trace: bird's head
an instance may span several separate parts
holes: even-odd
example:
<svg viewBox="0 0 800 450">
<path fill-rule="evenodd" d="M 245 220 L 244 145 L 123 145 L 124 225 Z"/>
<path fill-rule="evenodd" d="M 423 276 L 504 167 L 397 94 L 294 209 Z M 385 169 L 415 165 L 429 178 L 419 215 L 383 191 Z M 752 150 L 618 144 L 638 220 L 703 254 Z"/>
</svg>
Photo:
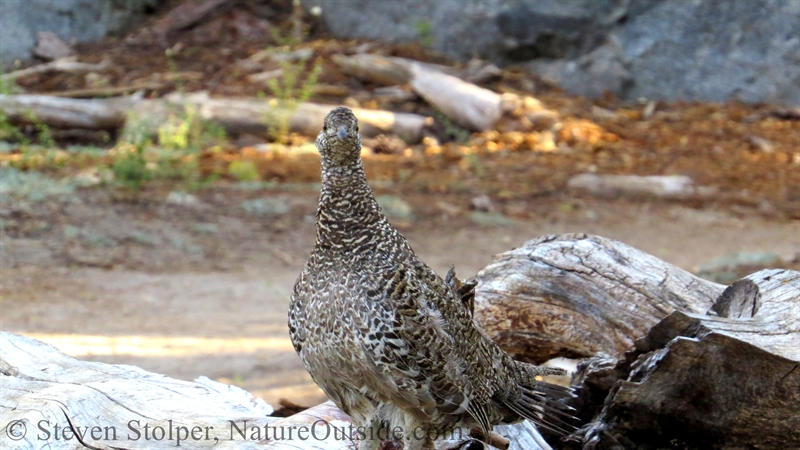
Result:
<svg viewBox="0 0 800 450">
<path fill-rule="evenodd" d="M 362 138 L 359 133 L 358 122 L 352 111 L 345 107 L 339 107 L 332 110 L 326 117 L 322 129 L 317 138 L 316 144 L 324 163 L 336 165 L 346 165 L 359 161 L 362 142 Z"/>
</svg>

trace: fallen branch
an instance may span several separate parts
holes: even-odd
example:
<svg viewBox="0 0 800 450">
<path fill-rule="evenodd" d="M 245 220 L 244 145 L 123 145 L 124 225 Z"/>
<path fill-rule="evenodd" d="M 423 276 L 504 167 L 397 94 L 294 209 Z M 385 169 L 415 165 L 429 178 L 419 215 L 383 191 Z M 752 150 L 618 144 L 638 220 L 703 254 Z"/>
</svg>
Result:
<svg viewBox="0 0 800 450">
<path fill-rule="evenodd" d="M 50 62 L 38 65 L 28 68 L 15 71 L 0 75 L 0 80 L 4 81 L 11 80 L 35 74 L 44 73 L 52 71 L 68 72 L 72 73 L 91 72 L 97 72 L 106 70 L 111 66 L 110 62 L 105 59 L 99 63 L 95 64 L 78 62 L 76 57 L 67 57 Z"/>
<path fill-rule="evenodd" d="M 89 98 L 110 97 L 122 95 L 131 94 L 141 90 L 149 91 L 156 90 L 163 88 L 166 85 L 162 83 L 141 83 L 128 86 L 114 87 L 105 87 L 78 89 L 62 91 L 57 91 L 41 94 L 55 97 L 70 98 Z"/>
<path fill-rule="evenodd" d="M 714 188 L 696 186 L 691 178 L 684 176 L 647 176 L 625 175 L 600 175 L 584 173 L 573 177 L 566 183 L 568 188 L 579 193 L 584 193 L 598 197 L 611 198 L 623 197 L 642 198 L 681 199 L 704 199 L 711 198 L 716 192 Z"/>
</svg>

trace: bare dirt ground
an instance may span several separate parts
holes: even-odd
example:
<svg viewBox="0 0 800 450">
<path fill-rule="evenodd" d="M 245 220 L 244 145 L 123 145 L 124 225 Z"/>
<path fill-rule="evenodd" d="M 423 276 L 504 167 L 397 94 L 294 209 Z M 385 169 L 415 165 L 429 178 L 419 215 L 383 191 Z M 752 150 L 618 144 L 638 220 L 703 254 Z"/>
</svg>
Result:
<svg viewBox="0 0 800 450">
<path fill-rule="evenodd" d="M 103 191 L 81 191 L 68 203 L 48 203 L 26 213 L 6 210 L 6 228 L 1 241 L 0 330 L 34 336 L 78 358 L 118 364 L 131 364 L 188 381 L 202 375 L 243 387 L 273 404 L 283 397 L 307 406 L 325 399 L 303 369 L 288 340 L 286 318 L 290 290 L 314 242 L 313 216 L 317 194 L 312 186 L 298 191 L 275 190 L 250 192 L 215 187 L 197 194 L 197 203 L 178 205 L 166 202 L 166 195 L 153 191 L 122 199 Z M 439 274 L 454 262 L 461 276 L 471 275 L 490 262 L 493 255 L 548 233 L 583 232 L 615 238 L 691 271 L 718 257 L 737 252 L 774 253 L 787 262 L 800 252 L 800 224 L 796 221 L 741 214 L 719 208 L 692 208 L 681 204 L 590 200 L 563 197 L 542 199 L 524 204 L 528 216 L 502 225 L 478 224 L 470 220 L 469 199 L 442 195 L 398 195 L 410 203 L 416 219 L 397 222 L 418 252 Z M 288 211 L 269 217 L 253 217 L 237 206 L 248 197 L 268 198 L 289 206 Z M 440 209 L 446 203 L 449 214 Z"/>
</svg>

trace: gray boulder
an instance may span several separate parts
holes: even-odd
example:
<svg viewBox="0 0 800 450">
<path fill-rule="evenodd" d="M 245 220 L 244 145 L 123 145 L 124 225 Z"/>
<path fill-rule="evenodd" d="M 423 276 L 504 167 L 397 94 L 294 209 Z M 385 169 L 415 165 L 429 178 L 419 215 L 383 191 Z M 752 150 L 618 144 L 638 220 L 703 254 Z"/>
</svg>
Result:
<svg viewBox="0 0 800 450">
<path fill-rule="evenodd" d="M 53 32 L 65 42 L 75 40 L 79 43 L 101 39 L 110 33 L 118 31 L 140 20 L 146 11 L 155 7 L 162 0 L 0 0 L 0 60 L 6 69 L 16 60 L 23 60 L 30 57 L 36 44 L 37 32 Z"/>
<path fill-rule="evenodd" d="M 521 63 L 571 92 L 596 97 L 608 91 L 627 99 L 645 97 L 650 99 L 720 101 L 738 99 L 747 102 L 770 102 L 800 105 L 800 0 L 737 0 L 733 1 L 661 0 L 410 0 L 377 1 L 365 0 L 304 0 L 304 6 L 321 6 L 323 19 L 333 33 L 340 36 L 369 38 L 390 42 L 417 41 L 455 59 L 466 60 L 475 56 L 502 64 Z"/>
</svg>

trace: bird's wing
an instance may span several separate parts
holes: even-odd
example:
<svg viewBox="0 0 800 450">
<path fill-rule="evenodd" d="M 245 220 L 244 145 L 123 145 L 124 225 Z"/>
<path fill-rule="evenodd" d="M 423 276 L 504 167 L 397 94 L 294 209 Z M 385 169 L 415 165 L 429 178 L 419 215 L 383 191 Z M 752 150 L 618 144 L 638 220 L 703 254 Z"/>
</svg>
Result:
<svg viewBox="0 0 800 450">
<path fill-rule="evenodd" d="M 391 400 L 401 404 L 414 401 L 427 416 L 469 413 L 483 428 L 489 428 L 489 419 L 483 399 L 476 390 L 471 375 L 470 362 L 463 357 L 463 349 L 470 336 L 463 335 L 462 325 L 471 323 L 470 313 L 450 287 L 429 268 L 415 257 L 371 274 L 371 283 L 363 294 L 368 300 L 358 316 L 362 318 L 362 332 L 364 348 L 379 370 L 388 376 L 397 387 L 397 393 Z"/>
</svg>

